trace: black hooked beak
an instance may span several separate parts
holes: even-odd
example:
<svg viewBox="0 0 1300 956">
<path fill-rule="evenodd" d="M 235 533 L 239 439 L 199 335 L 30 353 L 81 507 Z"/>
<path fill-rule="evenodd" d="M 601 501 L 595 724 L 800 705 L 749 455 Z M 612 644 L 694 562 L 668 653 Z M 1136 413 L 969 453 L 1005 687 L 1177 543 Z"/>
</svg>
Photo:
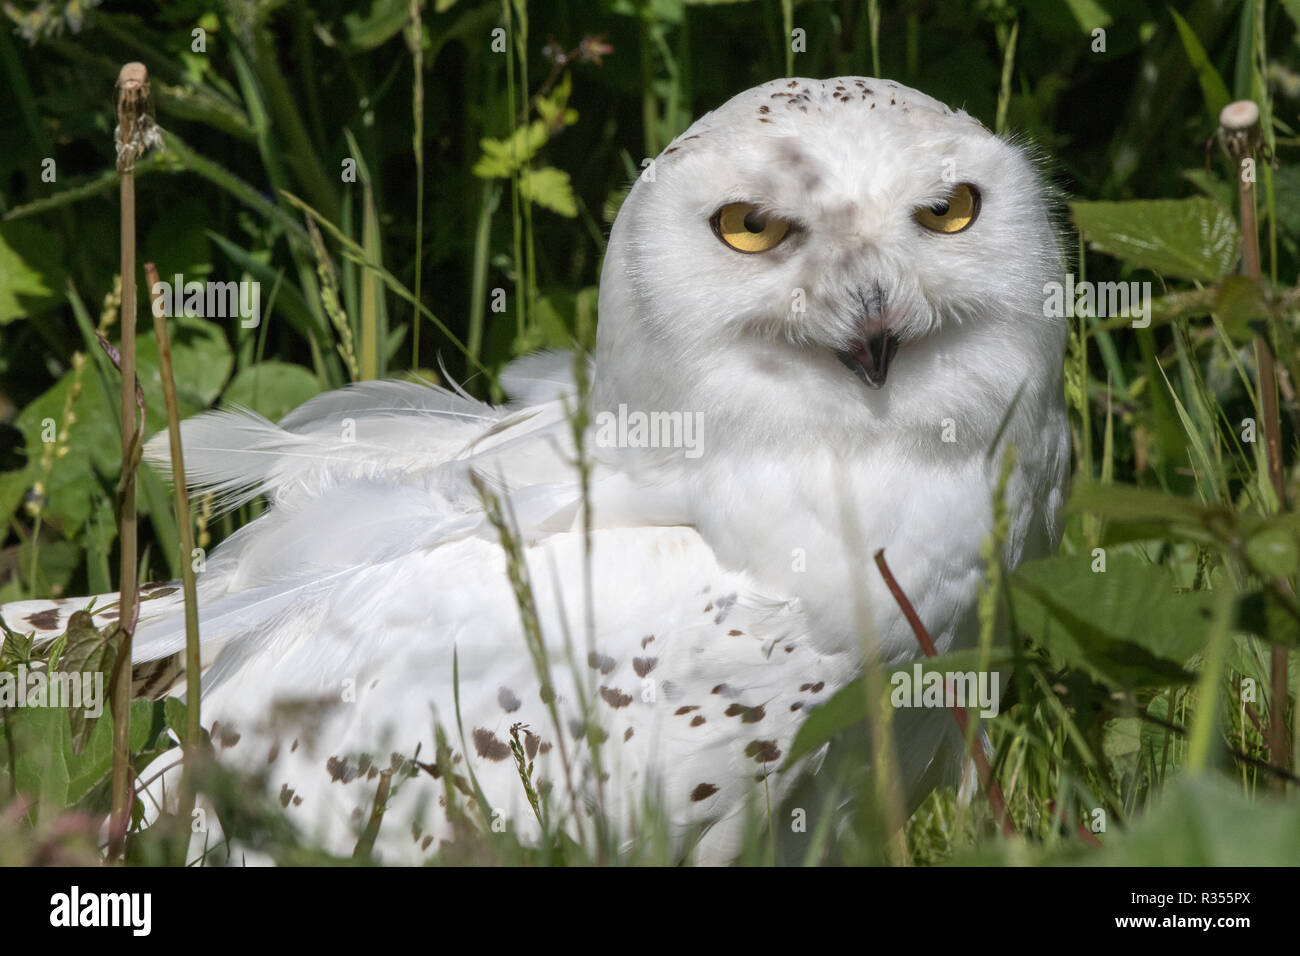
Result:
<svg viewBox="0 0 1300 956">
<path fill-rule="evenodd" d="M 897 350 L 899 343 L 897 336 L 885 326 L 883 316 L 886 311 L 884 290 L 879 283 L 872 283 L 870 287 L 860 288 L 856 292 L 861 308 L 859 315 L 859 327 L 862 331 L 861 336 L 850 343 L 847 349 L 836 350 L 836 355 L 843 364 L 856 374 L 863 383 L 874 389 L 882 388 L 886 380 L 889 366 Z"/>
<path fill-rule="evenodd" d="M 878 331 L 863 339 L 854 342 L 848 350 L 836 350 L 837 356 L 843 364 L 856 374 L 861 381 L 873 389 L 880 389 L 885 383 L 889 366 L 898 348 L 898 340 L 894 333 L 887 331 Z"/>
</svg>

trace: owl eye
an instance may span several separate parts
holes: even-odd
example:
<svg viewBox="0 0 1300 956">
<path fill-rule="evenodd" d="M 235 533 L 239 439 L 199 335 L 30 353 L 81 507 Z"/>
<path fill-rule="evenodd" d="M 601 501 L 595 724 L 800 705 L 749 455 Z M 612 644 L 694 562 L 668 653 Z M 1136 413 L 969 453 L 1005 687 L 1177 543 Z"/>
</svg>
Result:
<svg viewBox="0 0 1300 956">
<path fill-rule="evenodd" d="M 757 207 L 748 203 L 731 203 L 720 208 L 713 216 L 711 222 L 714 231 L 722 241 L 735 250 L 746 253 L 758 253 L 770 250 L 782 241 L 790 227 L 790 222 L 761 213 Z"/>
<path fill-rule="evenodd" d="M 970 227 L 979 215 L 980 207 L 980 193 L 974 185 L 962 183 L 955 186 L 945 201 L 917 209 L 913 214 L 913 218 L 926 229 L 939 233 L 952 234 L 960 232 Z"/>
</svg>

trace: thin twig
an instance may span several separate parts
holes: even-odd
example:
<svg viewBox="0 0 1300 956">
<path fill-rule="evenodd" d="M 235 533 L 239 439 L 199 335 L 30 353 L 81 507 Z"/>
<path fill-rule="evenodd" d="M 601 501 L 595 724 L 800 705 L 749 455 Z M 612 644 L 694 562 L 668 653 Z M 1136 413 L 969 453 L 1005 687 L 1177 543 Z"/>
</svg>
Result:
<svg viewBox="0 0 1300 956">
<path fill-rule="evenodd" d="M 885 559 L 883 548 L 875 551 L 874 560 L 887 586 L 911 627 L 926 657 L 937 657 L 937 650 L 928 632 L 909 599 L 894 577 Z M 970 749 L 981 783 L 984 788 L 997 821 L 1007 836 L 1016 836 L 1017 832 L 1008 812 L 1000 786 L 994 778 L 983 747 L 976 740 Z M 966 708 L 954 704 L 950 709 L 964 740 L 968 739 L 969 717 Z"/>
</svg>

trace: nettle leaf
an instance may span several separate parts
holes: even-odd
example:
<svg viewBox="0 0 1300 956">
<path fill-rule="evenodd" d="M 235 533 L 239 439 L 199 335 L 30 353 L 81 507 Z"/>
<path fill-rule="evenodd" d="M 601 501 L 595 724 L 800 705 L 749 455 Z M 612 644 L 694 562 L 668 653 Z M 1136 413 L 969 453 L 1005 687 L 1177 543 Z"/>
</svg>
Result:
<svg viewBox="0 0 1300 956">
<path fill-rule="evenodd" d="M 13 221 L 0 224 L 0 325 L 52 308 L 64 300 L 65 279 L 62 267 L 62 250 L 57 236 L 32 222 Z"/>
<path fill-rule="evenodd" d="M 303 367 L 280 361 L 268 360 L 244 369 L 233 378 L 223 394 L 223 403 L 250 409 L 272 421 L 277 421 L 306 401 L 320 392 L 320 385 L 315 376 Z"/>
<path fill-rule="evenodd" d="M 1120 202 L 1072 202 L 1070 206 L 1075 224 L 1092 247 L 1138 267 L 1164 275 L 1203 281 L 1215 281 L 1230 272 L 1237 262 L 1240 246 L 1240 232 L 1234 219 L 1227 209 L 1203 196 L 1177 200 L 1147 200 Z"/>
<path fill-rule="evenodd" d="M 539 169 L 527 169 L 521 174 L 520 185 L 522 194 L 529 200 L 568 218 L 577 217 L 577 207 L 568 172 L 552 167 L 544 167 Z"/>
<path fill-rule="evenodd" d="M 1189 682 L 1192 678 L 1183 665 L 1201 650 L 1213 596 L 1208 591 L 1177 593 L 1172 572 L 1128 555 L 1110 554 L 1105 572 L 1094 572 L 1091 554 L 1044 558 L 1023 564 L 1012 577 L 1011 598 L 1018 628 L 1065 662 L 1110 685 L 1125 688 L 1165 686 Z"/>
</svg>

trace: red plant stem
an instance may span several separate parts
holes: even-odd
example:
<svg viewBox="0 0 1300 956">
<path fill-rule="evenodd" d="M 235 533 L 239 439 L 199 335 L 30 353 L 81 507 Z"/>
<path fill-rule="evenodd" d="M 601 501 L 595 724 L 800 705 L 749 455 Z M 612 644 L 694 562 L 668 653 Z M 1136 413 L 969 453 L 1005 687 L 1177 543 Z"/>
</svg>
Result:
<svg viewBox="0 0 1300 956">
<path fill-rule="evenodd" d="M 883 548 L 874 553 L 874 560 L 887 586 L 911 627 L 926 657 L 937 657 L 937 651 L 933 641 L 911 602 L 894 577 L 885 559 Z M 1008 812 L 1000 786 L 993 777 L 987 756 L 976 740 L 971 746 L 971 756 L 975 763 L 981 784 L 984 788 L 994 815 L 1006 836 L 1016 836 L 1017 832 Z M 964 740 L 968 738 L 969 717 L 966 708 L 954 704 L 950 709 Z"/>
</svg>

